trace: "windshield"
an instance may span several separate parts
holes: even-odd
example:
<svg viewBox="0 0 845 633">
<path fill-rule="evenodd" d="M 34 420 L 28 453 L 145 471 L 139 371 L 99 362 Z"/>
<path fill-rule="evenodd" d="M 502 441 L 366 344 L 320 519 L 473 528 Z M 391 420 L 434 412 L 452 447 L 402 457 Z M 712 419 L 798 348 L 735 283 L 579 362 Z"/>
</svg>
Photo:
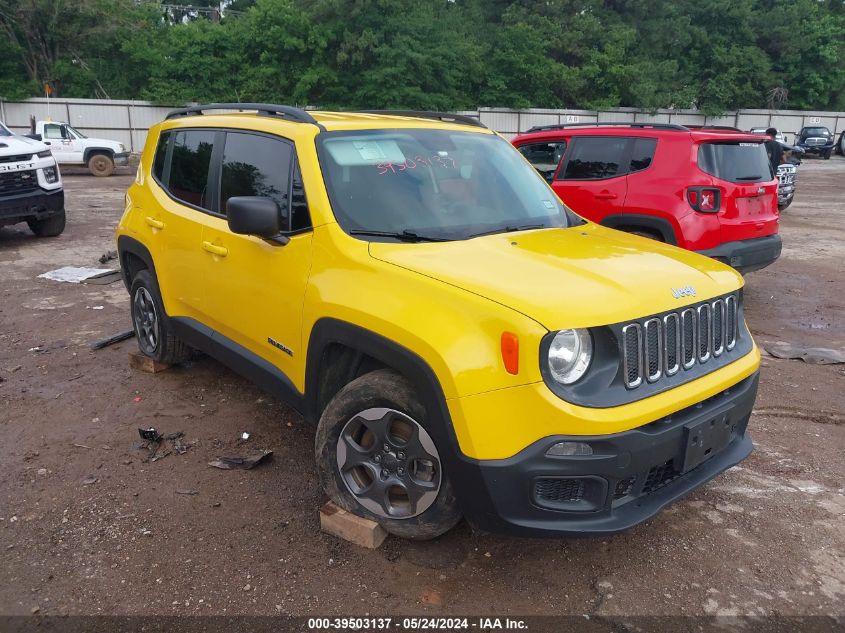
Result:
<svg viewBox="0 0 845 633">
<path fill-rule="evenodd" d="M 337 221 L 346 232 L 376 239 L 397 240 L 461 240 L 485 233 L 547 227 L 565 227 L 571 225 L 567 210 L 538 174 L 509 143 L 494 135 L 430 129 L 387 129 L 325 133 L 316 138 L 321 166 Z"/>
<path fill-rule="evenodd" d="M 804 129 L 804 134 L 807 136 L 830 136 L 830 131 L 825 127 L 809 127 Z"/>
<path fill-rule="evenodd" d="M 9 129 L 5 127 L 4 123 L 0 123 L 0 137 L 4 137 L 11 136 L 13 135 Z"/>
<path fill-rule="evenodd" d="M 79 138 L 83 139 L 88 138 L 87 136 L 69 125 L 65 126 L 74 134 Z"/>
<path fill-rule="evenodd" d="M 769 159 L 764 144 L 755 142 L 736 142 L 732 143 L 704 143 L 699 147 L 698 156 L 698 166 L 704 172 L 721 179 L 734 182 L 755 182 L 772 180 L 773 176 Z"/>
</svg>

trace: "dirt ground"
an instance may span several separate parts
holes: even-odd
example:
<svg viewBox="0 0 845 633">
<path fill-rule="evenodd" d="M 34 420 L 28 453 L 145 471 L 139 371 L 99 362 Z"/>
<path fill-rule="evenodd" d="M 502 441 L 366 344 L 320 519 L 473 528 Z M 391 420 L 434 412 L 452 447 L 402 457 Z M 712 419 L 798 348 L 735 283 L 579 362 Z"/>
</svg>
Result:
<svg viewBox="0 0 845 633">
<path fill-rule="evenodd" d="M 845 614 L 845 365 L 814 365 L 764 356 L 760 394 L 750 426 L 757 448 L 749 459 L 643 525 L 616 537 L 569 540 L 527 540 L 475 534 L 464 524 L 437 541 L 417 544 L 392 538 L 372 552 L 320 533 L 317 510 L 323 501 L 313 462 L 313 432 L 296 414 L 210 358 L 154 375 L 129 369 L 133 339 L 96 352 L 89 343 L 129 327 L 128 299 L 123 285 L 73 285 L 36 278 L 41 273 L 64 265 L 98 266 L 97 257 L 114 247 L 113 231 L 131 175 L 97 179 L 81 172 L 65 176 L 69 220 L 66 232 L 57 239 L 36 239 L 23 224 L 0 231 L 0 614 L 297 614 L 452 614 L 517 615 L 540 614 L 804 615 Z M 783 255 L 775 265 L 747 277 L 746 315 L 759 344 L 786 341 L 845 350 L 845 196 L 845 158 L 806 161 L 800 168 L 796 202 L 782 217 Z M 183 431 L 190 450 L 151 463 L 135 448 L 138 428 L 153 425 L 163 432 Z M 221 471 L 206 463 L 233 448 L 241 431 L 252 432 L 247 446 L 273 449 L 273 460 L 251 471 Z"/>
</svg>

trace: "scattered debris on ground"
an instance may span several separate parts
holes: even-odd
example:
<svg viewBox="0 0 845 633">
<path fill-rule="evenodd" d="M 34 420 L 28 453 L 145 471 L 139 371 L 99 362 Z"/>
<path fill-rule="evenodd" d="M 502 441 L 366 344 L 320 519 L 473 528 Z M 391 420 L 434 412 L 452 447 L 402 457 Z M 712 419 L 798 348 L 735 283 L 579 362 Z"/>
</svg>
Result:
<svg viewBox="0 0 845 633">
<path fill-rule="evenodd" d="M 807 363 L 824 365 L 845 363 L 845 352 L 827 348 L 813 347 L 808 347 L 781 342 L 764 346 L 764 348 L 771 356 L 782 359 L 797 359 L 802 360 Z"/>
<path fill-rule="evenodd" d="M 38 278 L 42 278 L 59 282 L 74 283 L 79 283 L 96 276 L 116 272 L 110 269 L 104 269 L 88 267 L 82 267 L 66 266 L 61 268 L 49 271 L 38 275 Z"/>
<path fill-rule="evenodd" d="M 92 350 L 98 350 L 133 337 L 134 335 L 134 330 L 129 329 L 91 343 L 90 348 Z"/>
<path fill-rule="evenodd" d="M 216 468 L 229 470 L 234 469 L 251 469 L 271 456 L 274 451 L 267 449 L 263 449 L 249 454 L 245 456 L 219 456 L 208 464 Z"/>
</svg>

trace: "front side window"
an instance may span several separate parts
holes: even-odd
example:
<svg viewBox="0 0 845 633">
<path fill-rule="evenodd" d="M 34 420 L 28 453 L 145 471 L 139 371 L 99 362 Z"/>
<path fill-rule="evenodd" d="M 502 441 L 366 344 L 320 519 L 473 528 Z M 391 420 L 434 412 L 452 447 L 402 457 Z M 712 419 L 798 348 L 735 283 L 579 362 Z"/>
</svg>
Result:
<svg viewBox="0 0 845 633">
<path fill-rule="evenodd" d="M 166 156 L 171 134 L 170 132 L 163 132 L 160 136 L 153 162 L 153 175 L 157 178 L 160 183 L 165 184 L 164 172 Z"/>
<path fill-rule="evenodd" d="M 571 216 L 556 196 L 533 168 L 525 162 L 508 142 L 494 135 L 431 129 L 385 129 L 323 133 L 316 138 L 321 167 L 337 221 L 346 232 L 376 239 L 413 241 L 417 239 L 450 240 L 468 239 L 479 234 L 531 228 L 569 226 Z"/>
<path fill-rule="evenodd" d="M 542 176 L 549 182 L 551 182 L 566 148 L 566 141 L 552 141 L 554 142 L 531 143 L 520 146 L 518 149 Z"/>
<path fill-rule="evenodd" d="M 221 175 L 221 213 L 225 214 L 229 198 L 237 196 L 252 196 L 269 197 L 275 202 L 281 214 L 286 218 L 288 211 L 288 201 L 292 155 L 292 147 L 287 143 L 280 140 L 255 134 L 230 132 L 226 134 Z"/>
<path fill-rule="evenodd" d="M 563 171 L 562 180 L 594 180 L 610 178 L 625 174 L 628 166 L 625 162 L 627 151 L 628 139 L 624 137 L 579 137 L 572 140 L 568 156 Z"/>
<path fill-rule="evenodd" d="M 171 164 L 167 188 L 173 196 L 179 200 L 202 209 L 211 210 L 211 195 L 208 189 L 209 169 L 214 142 L 215 132 L 208 130 L 181 130 L 176 132 L 173 141 Z"/>
<path fill-rule="evenodd" d="M 761 142 L 716 142 L 700 144 L 698 152 L 698 167 L 706 173 L 721 179 L 734 182 L 758 182 L 771 180 L 773 176 L 771 165 L 765 148 L 765 144 Z"/>
</svg>

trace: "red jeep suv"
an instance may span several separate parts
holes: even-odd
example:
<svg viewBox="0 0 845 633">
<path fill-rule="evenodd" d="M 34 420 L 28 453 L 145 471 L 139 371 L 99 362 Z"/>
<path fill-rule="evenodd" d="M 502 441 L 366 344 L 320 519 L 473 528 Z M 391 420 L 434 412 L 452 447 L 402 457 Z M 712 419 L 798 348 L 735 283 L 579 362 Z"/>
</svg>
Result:
<svg viewBox="0 0 845 633">
<path fill-rule="evenodd" d="M 699 127 L 652 123 L 592 123 L 535 127 L 511 141 L 549 182 L 563 202 L 585 218 L 603 225 L 642 235 L 691 250 L 727 263 L 743 273 L 761 269 L 775 261 L 781 253 L 777 199 L 777 185 L 764 144 L 765 138 L 731 128 Z"/>
</svg>

